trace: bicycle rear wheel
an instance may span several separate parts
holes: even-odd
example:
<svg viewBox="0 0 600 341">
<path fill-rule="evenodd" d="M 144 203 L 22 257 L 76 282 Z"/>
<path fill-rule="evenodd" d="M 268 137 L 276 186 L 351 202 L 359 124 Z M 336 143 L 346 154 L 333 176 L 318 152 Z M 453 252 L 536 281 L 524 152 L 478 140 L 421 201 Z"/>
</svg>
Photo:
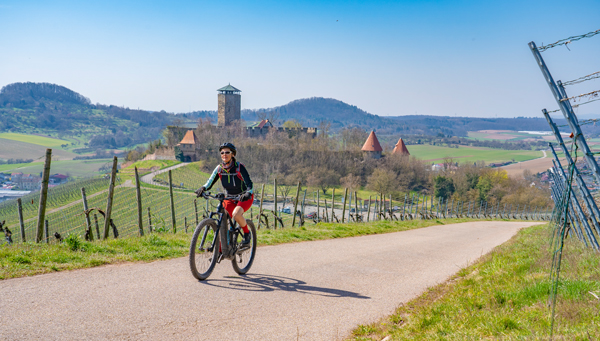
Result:
<svg viewBox="0 0 600 341">
<path fill-rule="evenodd" d="M 248 272 L 252 265 L 255 255 L 257 243 L 256 231 L 253 222 L 247 219 L 247 225 L 249 229 L 251 234 L 251 238 L 250 247 L 243 250 L 238 250 L 232 262 L 233 267 L 235 272 L 239 274 L 244 274 Z M 239 234 L 237 242 L 237 246 L 241 244 L 243 236 Z"/>
<path fill-rule="evenodd" d="M 194 232 L 190 246 L 189 260 L 191 272 L 192 272 L 193 276 L 199 280 L 203 280 L 209 277 L 215 267 L 219 253 L 219 242 L 215 239 L 218 229 L 217 224 L 213 219 L 207 218 L 201 221 L 197 226 Z"/>
</svg>

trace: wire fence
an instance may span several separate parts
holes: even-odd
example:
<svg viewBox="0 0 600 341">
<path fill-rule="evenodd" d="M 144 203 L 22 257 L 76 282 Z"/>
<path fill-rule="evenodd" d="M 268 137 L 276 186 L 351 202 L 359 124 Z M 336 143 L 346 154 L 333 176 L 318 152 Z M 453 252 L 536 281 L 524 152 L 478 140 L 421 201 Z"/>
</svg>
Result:
<svg viewBox="0 0 600 341">
<path fill-rule="evenodd" d="M 256 184 L 253 204 L 246 217 L 253 220 L 259 229 L 280 229 L 327 222 L 368 222 L 384 220 L 395 221 L 418 219 L 439 219 L 455 217 L 482 219 L 505 219 L 548 220 L 552 214 L 551 208 L 504 204 L 481 201 L 457 201 L 414 193 L 398 200 L 382 194 L 365 198 L 352 191 L 330 189 L 325 193 L 295 186 Z M 199 221 L 216 211 L 219 201 L 200 199 L 189 189 L 201 186 L 205 180 L 201 174 L 196 178 L 190 177 L 184 165 L 173 179 L 185 179 L 172 191 L 173 205 L 171 207 L 171 194 L 168 187 L 140 186 L 141 205 L 138 209 L 136 180 L 123 181 L 117 176 L 113 195 L 111 219 L 113 223 L 109 229 L 109 238 L 137 236 L 153 232 L 192 232 Z M 89 240 L 103 239 L 110 180 L 103 178 L 80 181 L 50 189 L 48 193 L 48 205 L 44 222 L 43 242 L 56 243 L 70 234 L 77 234 Z M 37 237 L 39 192 L 22 198 L 21 219 L 19 213 L 19 205 L 16 200 L 6 201 L 0 207 L 0 221 L 5 220 L 4 231 L 9 231 L 11 242 L 35 241 Z M 84 187 L 88 211 L 85 210 L 82 188 Z M 142 217 L 141 226 L 139 220 L 140 213 Z"/>
<path fill-rule="evenodd" d="M 552 199 L 555 203 L 550 225 L 551 226 L 552 264 L 550 273 L 551 287 L 549 301 L 551 308 L 550 339 L 552 339 L 554 328 L 564 242 L 566 237 L 576 238 L 586 245 L 596 251 L 600 251 L 600 246 L 598 242 L 600 238 L 600 211 L 590 189 L 600 184 L 600 167 L 595 157 L 598 152 L 592 152 L 581 130 L 581 125 L 597 123 L 596 119 L 579 122 L 572 108 L 600 100 L 600 90 L 596 90 L 579 95 L 569 97 L 565 90 L 565 86 L 582 83 L 591 80 L 600 78 L 600 72 L 595 72 L 564 83 L 560 81 L 555 82 L 540 53 L 555 46 L 567 45 L 575 41 L 585 38 L 589 38 L 600 34 L 600 29 L 582 35 L 570 37 L 538 48 L 533 41 L 529 43 L 530 49 L 559 107 L 558 111 L 562 112 L 571 131 L 571 151 L 567 148 L 559 130 L 546 109 L 542 111 L 555 137 L 558 146 L 566 159 L 566 165 L 564 169 L 551 142 L 549 145 L 554 158 L 553 166 L 550 170 Z M 592 174 L 592 179 L 587 183 L 577 165 L 579 154 L 578 149 L 582 150 L 582 158 Z M 588 100 L 573 106 L 570 102 Z"/>
</svg>

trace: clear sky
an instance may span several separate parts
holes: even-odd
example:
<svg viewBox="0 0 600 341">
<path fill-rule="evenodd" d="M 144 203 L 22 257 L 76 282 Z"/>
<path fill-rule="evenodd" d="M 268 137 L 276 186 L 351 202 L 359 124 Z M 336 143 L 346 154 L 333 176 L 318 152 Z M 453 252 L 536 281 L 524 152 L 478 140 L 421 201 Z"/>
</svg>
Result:
<svg viewBox="0 0 600 341">
<path fill-rule="evenodd" d="M 539 45 L 600 29 L 600 1 L 263 1 L 50 1 L 0 0 L 0 86 L 16 82 L 47 82 L 62 85 L 90 98 L 93 103 L 111 104 L 133 108 L 179 112 L 217 109 L 217 89 L 229 83 L 242 90 L 242 107 L 252 109 L 279 106 L 296 99 L 311 97 L 335 98 L 381 116 L 416 114 L 490 117 L 541 116 L 540 109 L 557 107 L 527 45 L 532 39 Z M 570 44 L 570 52 L 563 46 L 542 53 L 556 79 L 569 80 L 600 70 L 600 39 L 599 35 Z M 569 89 L 570 95 L 600 89 L 600 79 Z M 588 113 L 595 109 L 591 103 L 583 112 Z"/>
</svg>

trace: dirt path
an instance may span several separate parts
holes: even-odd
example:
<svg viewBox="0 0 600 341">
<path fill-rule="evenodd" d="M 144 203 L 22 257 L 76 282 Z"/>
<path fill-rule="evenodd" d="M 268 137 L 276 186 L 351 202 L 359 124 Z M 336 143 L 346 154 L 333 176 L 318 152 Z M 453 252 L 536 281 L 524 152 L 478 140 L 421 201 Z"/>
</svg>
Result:
<svg viewBox="0 0 600 341">
<path fill-rule="evenodd" d="M 168 187 L 163 184 L 154 181 L 153 179 L 156 175 L 167 172 L 171 170 L 190 164 L 188 163 L 181 163 L 176 165 L 159 170 L 145 175 L 141 177 L 141 181 L 150 184 L 159 186 Z"/>
<path fill-rule="evenodd" d="M 430 227 L 397 233 L 331 240 L 278 245 L 258 248 L 256 261 L 248 276 L 237 276 L 226 261 L 220 263 L 208 281 L 198 282 L 190 274 L 187 258 L 148 263 L 126 264 L 0 281 L 1 298 L 0 313 L 4 318 L 0 339 L 15 340 L 240 340 L 338 340 L 346 336 L 356 325 L 372 322 L 391 313 L 399 304 L 415 297 L 429 287 L 444 281 L 460 269 L 509 239 L 521 228 L 537 224 L 532 222 L 497 222 L 487 221 Z"/>
<path fill-rule="evenodd" d="M 505 170 L 509 176 L 519 177 L 523 178 L 523 171 L 528 168 L 532 174 L 542 172 L 553 166 L 552 162 L 553 158 L 552 157 L 548 158 L 546 151 L 542 151 L 544 154 L 544 156 L 539 158 L 521 162 L 516 163 L 505 166 L 498 167 Z M 560 161 L 563 162 L 564 158 Z"/>
</svg>

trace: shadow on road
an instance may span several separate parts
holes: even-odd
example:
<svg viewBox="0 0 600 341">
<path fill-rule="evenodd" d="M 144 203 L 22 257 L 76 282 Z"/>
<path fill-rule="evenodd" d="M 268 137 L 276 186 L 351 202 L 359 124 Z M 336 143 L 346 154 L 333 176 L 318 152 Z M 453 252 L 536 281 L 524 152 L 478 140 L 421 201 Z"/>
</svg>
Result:
<svg viewBox="0 0 600 341">
<path fill-rule="evenodd" d="M 235 290 L 250 291 L 265 291 L 265 292 L 278 290 L 294 292 L 329 297 L 346 297 L 362 299 L 370 299 L 370 297 L 365 296 L 352 292 L 338 289 L 310 286 L 306 282 L 291 278 L 276 276 L 256 274 L 238 276 L 229 276 L 224 279 L 218 279 L 206 280 L 201 284 Z"/>
</svg>

